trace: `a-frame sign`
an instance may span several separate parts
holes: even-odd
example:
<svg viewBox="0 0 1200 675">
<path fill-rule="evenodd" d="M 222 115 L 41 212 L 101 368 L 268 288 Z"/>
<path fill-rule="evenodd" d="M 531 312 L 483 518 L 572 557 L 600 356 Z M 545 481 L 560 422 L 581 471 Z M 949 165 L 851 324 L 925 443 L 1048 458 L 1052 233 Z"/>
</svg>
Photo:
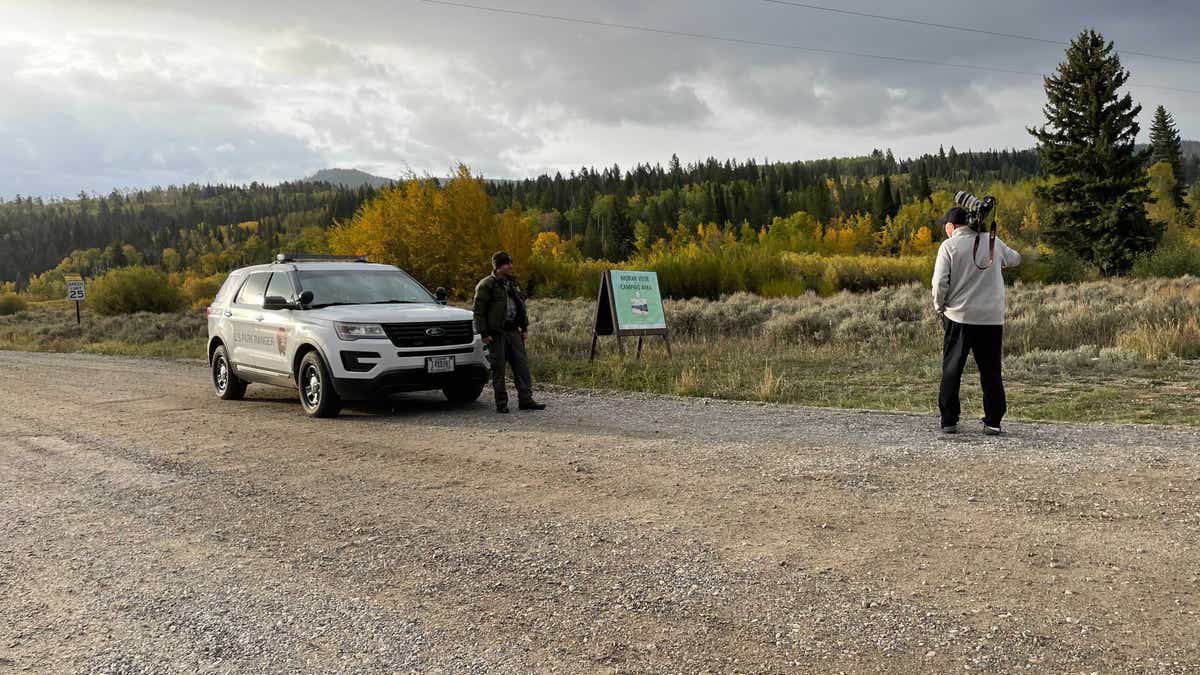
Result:
<svg viewBox="0 0 1200 675">
<path fill-rule="evenodd" d="M 672 354 L 665 313 L 659 288 L 657 274 L 652 272 L 609 270 L 603 273 L 598 295 L 591 350 L 590 361 L 596 357 L 599 336 L 616 335 L 619 354 L 624 355 L 622 337 L 638 337 L 636 357 L 640 359 L 644 338 L 648 336 L 663 336 L 669 358 Z"/>
</svg>

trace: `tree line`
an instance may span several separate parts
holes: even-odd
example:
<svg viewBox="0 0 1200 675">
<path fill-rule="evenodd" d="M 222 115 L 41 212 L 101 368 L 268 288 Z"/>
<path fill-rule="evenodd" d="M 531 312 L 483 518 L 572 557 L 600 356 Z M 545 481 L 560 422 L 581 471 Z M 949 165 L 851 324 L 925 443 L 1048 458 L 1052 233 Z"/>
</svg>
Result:
<svg viewBox="0 0 1200 675">
<path fill-rule="evenodd" d="M 593 259 L 623 260 L 636 250 L 638 224 L 647 228 L 650 240 L 666 238 L 671 228 L 711 223 L 737 228 L 746 225 L 756 229 L 802 210 L 822 221 L 862 214 L 871 214 L 878 229 L 905 204 L 929 199 L 935 182 L 973 184 L 995 181 L 1015 182 L 1038 175 L 1041 165 L 1036 150 L 960 152 L 953 147 L 912 159 L 898 161 L 891 151 L 874 150 L 869 156 L 775 163 L 709 159 L 684 166 L 674 154 L 666 166 L 641 164 L 626 172 L 616 165 L 602 169 L 584 167 L 565 176 L 560 173 L 519 181 L 488 182 L 488 189 L 500 211 L 516 205 L 544 213 L 543 227 L 567 239 L 579 239 L 582 254 Z"/>
<path fill-rule="evenodd" d="M 54 267 L 74 251 L 89 251 L 84 269 L 77 270 L 90 276 L 117 267 L 144 262 L 165 263 L 168 268 L 220 271 L 251 259 L 255 262 L 285 241 L 318 238 L 334 220 L 350 218 L 361 205 L 378 194 L 372 187 L 350 189 L 324 183 L 291 182 L 273 186 L 254 183 L 246 186 L 194 185 L 112 193 L 98 196 L 81 193 L 76 199 L 54 200 L 19 196 L 11 200 L 0 200 L 0 281 L 24 285 L 30 276 Z M 227 254 L 233 248 L 249 248 L 246 256 Z"/>
</svg>

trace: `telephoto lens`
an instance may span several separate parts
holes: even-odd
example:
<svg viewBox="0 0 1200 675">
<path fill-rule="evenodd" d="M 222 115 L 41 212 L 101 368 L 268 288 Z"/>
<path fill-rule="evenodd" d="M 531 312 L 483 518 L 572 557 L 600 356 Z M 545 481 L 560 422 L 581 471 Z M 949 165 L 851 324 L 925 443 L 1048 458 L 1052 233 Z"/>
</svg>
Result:
<svg viewBox="0 0 1200 675">
<path fill-rule="evenodd" d="M 969 211 L 973 212 L 977 212 L 981 203 L 979 199 L 972 194 L 965 191 L 958 191 L 955 196 L 955 203 Z"/>
</svg>

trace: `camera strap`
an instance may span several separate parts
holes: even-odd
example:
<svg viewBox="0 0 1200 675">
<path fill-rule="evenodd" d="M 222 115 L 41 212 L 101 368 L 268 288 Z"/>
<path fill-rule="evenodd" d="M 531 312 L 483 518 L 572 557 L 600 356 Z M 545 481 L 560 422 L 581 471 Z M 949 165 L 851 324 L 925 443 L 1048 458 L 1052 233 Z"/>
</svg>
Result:
<svg viewBox="0 0 1200 675">
<path fill-rule="evenodd" d="M 997 227 L 996 222 L 994 219 L 989 228 L 988 260 L 986 266 L 980 266 L 978 262 L 978 251 L 982 232 L 977 232 L 973 247 L 973 261 L 977 268 L 982 271 L 986 271 L 992 267 L 994 263 L 995 253 L 995 245 L 997 234 Z"/>
</svg>

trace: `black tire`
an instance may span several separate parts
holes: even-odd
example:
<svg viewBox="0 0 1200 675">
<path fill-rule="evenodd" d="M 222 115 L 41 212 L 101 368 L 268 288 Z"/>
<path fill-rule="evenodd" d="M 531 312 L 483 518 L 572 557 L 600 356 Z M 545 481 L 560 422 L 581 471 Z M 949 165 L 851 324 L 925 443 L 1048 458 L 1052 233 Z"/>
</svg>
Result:
<svg viewBox="0 0 1200 675">
<path fill-rule="evenodd" d="M 482 383 L 457 383 L 443 388 L 443 393 L 450 403 L 457 405 L 465 405 L 476 401 L 481 395 L 485 385 Z"/>
<path fill-rule="evenodd" d="M 326 418 L 337 416 L 341 409 L 341 401 L 334 387 L 328 370 L 319 354 L 315 351 L 310 351 L 303 357 L 297 373 L 297 380 L 301 403 L 305 413 L 311 417 Z"/>
<path fill-rule="evenodd" d="M 219 345 L 214 352 L 211 360 L 210 369 L 211 380 L 215 391 L 219 398 L 223 400 L 239 400 L 243 398 L 248 384 L 236 376 L 224 345 Z"/>
</svg>

